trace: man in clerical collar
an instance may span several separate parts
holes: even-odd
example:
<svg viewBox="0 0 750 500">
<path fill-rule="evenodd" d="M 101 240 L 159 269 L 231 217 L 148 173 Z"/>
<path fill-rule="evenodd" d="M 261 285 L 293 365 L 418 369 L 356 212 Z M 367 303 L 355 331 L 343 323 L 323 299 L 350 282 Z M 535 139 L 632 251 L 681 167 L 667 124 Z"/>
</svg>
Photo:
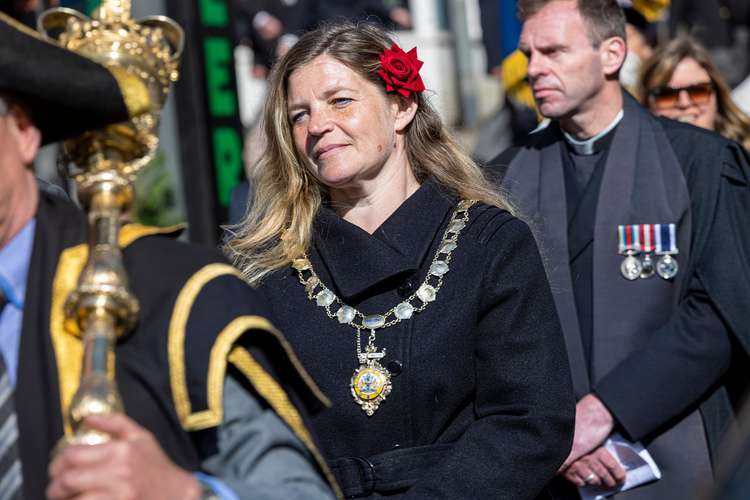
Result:
<svg viewBox="0 0 750 500">
<path fill-rule="evenodd" d="M 153 499 L 334 498 L 324 478 L 328 468 L 316 458 L 315 444 L 304 423 L 305 409 L 324 406 L 324 401 L 316 402 L 320 394 L 291 358 L 266 315 L 267 305 L 220 256 L 219 252 L 183 244 L 172 238 L 176 232 L 130 225 L 127 238 L 119 234 L 130 285 L 140 304 L 139 325 L 116 345 L 116 380 L 127 414 L 90 417 L 84 424 L 111 436 L 109 442 L 93 446 L 71 445 L 53 454 L 56 445 L 69 430 L 66 413 L 83 363 L 81 342 L 64 323 L 63 303 L 73 290 L 87 255 L 86 216 L 60 190 L 35 179 L 31 166 L 41 144 L 73 137 L 83 132 L 130 119 L 138 110 L 129 108 L 119 81 L 106 67 L 59 46 L 0 13 L 0 497 L 4 499 L 132 498 Z M 299 398 L 288 386 L 301 388 Z"/>
<path fill-rule="evenodd" d="M 662 499 L 691 497 L 695 483 L 712 477 L 711 459 L 732 412 L 731 402 L 747 385 L 747 351 L 750 344 L 750 327 L 744 318 L 750 286 L 750 228 L 742 216 L 750 202 L 748 158 L 740 147 L 714 134 L 649 114 L 621 87 L 618 79 L 627 51 L 624 15 L 616 0 L 518 0 L 518 12 L 523 25 L 519 48 L 528 58 L 528 76 L 540 113 L 551 122 L 528 136 L 524 144 L 506 151 L 489 164 L 535 231 L 545 260 L 566 342 L 578 404 L 574 445 L 556 486 L 620 490 L 627 471 L 625 460 L 617 460 L 615 450 L 644 445 L 656 464 L 647 483 L 614 498 Z"/>
</svg>

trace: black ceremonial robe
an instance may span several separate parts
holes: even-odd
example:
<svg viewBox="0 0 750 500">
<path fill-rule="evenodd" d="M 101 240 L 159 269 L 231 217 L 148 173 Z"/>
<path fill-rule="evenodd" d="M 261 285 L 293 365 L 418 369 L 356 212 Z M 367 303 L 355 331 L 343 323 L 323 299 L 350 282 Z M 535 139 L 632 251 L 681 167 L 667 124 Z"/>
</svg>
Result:
<svg viewBox="0 0 750 500">
<path fill-rule="evenodd" d="M 126 224 L 119 235 L 131 289 L 141 305 L 136 329 L 116 345 L 115 376 L 128 415 L 154 434 L 171 461 L 188 470 L 198 470 L 202 459 L 193 440 L 198 437 L 205 442 L 222 419 L 222 390 L 225 373 L 232 373 L 254 396 L 273 409 L 318 459 L 317 447 L 307 427 L 305 405 L 311 411 L 318 411 L 326 401 L 296 360 L 285 341 L 267 319 L 270 314 L 263 299 L 238 278 L 237 273 L 216 251 L 179 243 L 159 229 Z M 74 334 L 75 326 L 64 322 L 63 303 L 76 284 L 87 256 L 85 215 L 67 199 L 42 189 L 36 217 L 36 230 L 30 266 L 20 348 L 18 380 L 15 393 L 25 498 L 44 498 L 48 466 L 53 448 L 68 430 L 66 409 L 80 379 L 82 344 Z M 327 475 L 327 468 L 320 459 L 321 471 Z"/>
<path fill-rule="evenodd" d="M 737 398 L 747 381 L 747 354 L 750 343 L 750 327 L 745 318 L 750 287 L 750 226 L 745 222 L 750 204 L 748 160 L 742 148 L 710 132 L 664 119 L 656 119 L 626 94 L 623 119 L 614 133 L 599 183 L 590 183 L 597 191 L 585 193 L 573 218 L 569 212 L 563 169 L 565 146 L 557 123 L 531 135 L 524 146 L 503 154 L 490 165 L 535 229 L 545 260 L 566 340 L 577 397 L 594 391 L 613 413 L 623 434 L 632 440 L 643 440 L 662 469 L 663 477 L 659 482 L 616 496 L 625 499 L 677 498 L 691 493 L 690 483 L 701 477 L 710 477 L 710 458 L 731 416 L 732 400 Z M 680 270 L 675 280 L 665 281 L 658 277 L 630 282 L 620 276 L 616 229 L 618 224 L 677 223 Z M 573 271 L 590 273 L 589 290 L 573 289 Z M 590 317 L 581 319 L 575 296 L 591 296 Z M 592 324 L 590 357 L 584 353 L 580 324 Z M 731 364 L 732 356 L 744 362 Z M 580 267 L 580 260 L 588 260 L 587 266 Z"/>
<path fill-rule="evenodd" d="M 563 339 L 536 245 L 527 225 L 499 208 L 478 204 L 469 210 L 469 220 L 451 257 L 450 270 L 434 302 L 408 320 L 378 331 L 376 345 L 387 352 L 383 364 L 392 374 L 393 391 L 370 418 L 355 403 L 350 390 L 350 377 L 357 366 L 355 330 L 328 317 L 323 309 L 310 300 L 291 267 L 266 278 L 261 288 L 268 296 L 278 323 L 315 380 L 332 400 L 332 408 L 313 417 L 314 428 L 345 495 L 358 498 L 441 499 L 534 499 L 556 472 L 571 448 L 574 403 Z M 310 259 L 320 279 L 344 301 L 366 314 L 381 314 L 413 294 L 422 283 L 458 200 L 430 177 L 372 235 L 343 219 L 328 207 L 322 207 L 316 217 Z"/>
</svg>

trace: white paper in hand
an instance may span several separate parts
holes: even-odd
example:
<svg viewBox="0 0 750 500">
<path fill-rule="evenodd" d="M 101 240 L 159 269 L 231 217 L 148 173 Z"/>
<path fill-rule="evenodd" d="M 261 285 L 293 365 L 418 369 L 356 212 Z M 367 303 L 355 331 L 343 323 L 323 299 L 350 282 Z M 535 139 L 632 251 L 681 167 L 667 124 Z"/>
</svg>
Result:
<svg viewBox="0 0 750 500">
<path fill-rule="evenodd" d="M 626 491 L 657 480 L 661 478 L 661 471 L 649 453 L 640 442 L 633 443 L 625 439 L 620 434 L 615 433 L 606 441 L 604 446 L 619 463 L 626 472 L 626 478 L 623 484 L 612 489 L 604 487 L 585 486 L 578 489 L 582 500 L 602 500 L 619 492 Z"/>
</svg>

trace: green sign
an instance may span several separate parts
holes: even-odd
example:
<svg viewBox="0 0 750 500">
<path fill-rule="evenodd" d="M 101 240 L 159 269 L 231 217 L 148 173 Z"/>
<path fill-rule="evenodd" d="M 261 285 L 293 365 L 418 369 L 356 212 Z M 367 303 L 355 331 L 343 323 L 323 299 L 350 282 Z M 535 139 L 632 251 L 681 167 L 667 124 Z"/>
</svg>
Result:
<svg viewBox="0 0 750 500">
<path fill-rule="evenodd" d="M 227 0 L 199 0 L 199 13 L 201 26 L 211 34 L 203 38 L 203 52 L 209 117 L 208 118 L 213 154 L 213 163 L 219 204 L 224 207 L 229 206 L 232 189 L 238 184 L 243 167 L 242 162 L 242 140 L 238 126 L 239 120 L 238 100 L 234 74 L 235 69 L 234 64 L 229 8 Z"/>
</svg>

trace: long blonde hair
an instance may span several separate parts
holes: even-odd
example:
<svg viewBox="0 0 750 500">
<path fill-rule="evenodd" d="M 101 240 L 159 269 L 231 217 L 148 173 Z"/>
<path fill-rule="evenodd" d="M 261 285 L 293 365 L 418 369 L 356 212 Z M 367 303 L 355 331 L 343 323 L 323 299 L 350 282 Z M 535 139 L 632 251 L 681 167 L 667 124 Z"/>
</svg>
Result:
<svg viewBox="0 0 750 500">
<path fill-rule="evenodd" d="M 719 71 L 712 61 L 708 52 L 694 39 L 686 35 L 681 35 L 655 51 L 652 56 L 644 65 L 641 75 L 639 93 L 639 99 L 647 107 L 649 91 L 657 87 L 667 85 L 679 63 L 685 59 L 690 58 L 696 61 L 708 74 L 715 89 L 717 100 L 717 111 L 714 130 L 723 136 L 742 144 L 745 149 L 750 151 L 750 117 L 741 111 L 734 102 L 728 85 Z"/>
<path fill-rule="evenodd" d="M 380 54 L 392 45 L 393 39 L 383 29 L 368 23 L 341 23 L 325 25 L 304 35 L 276 65 L 269 76 L 269 93 L 264 112 L 265 151 L 251 179 L 255 194 L 251 208 L 245 218 L 235 229 L 235 233 L 223 248 L 250 284 L 257 284 L 269 273 L 287 266 L 307 252 L 311 243 L 313 222 L 327 188 L 318 182 L 308 170 L 295 149 L 287 109 L 287 85 L 289 77 L 295 70 L 324 54 L 330 56 L 386 91 L 377 74 Z M 472 199 L 509 210 L 510 206 L 485 178 L 481 170 L 459 147 L 448 134 L 437 113 L 422 94 L 414 93 L 418 111 L 404 133 L 407 158 L 419 183 L 431 176 L 447 190 L 464 199 Z"/>
</svg>

